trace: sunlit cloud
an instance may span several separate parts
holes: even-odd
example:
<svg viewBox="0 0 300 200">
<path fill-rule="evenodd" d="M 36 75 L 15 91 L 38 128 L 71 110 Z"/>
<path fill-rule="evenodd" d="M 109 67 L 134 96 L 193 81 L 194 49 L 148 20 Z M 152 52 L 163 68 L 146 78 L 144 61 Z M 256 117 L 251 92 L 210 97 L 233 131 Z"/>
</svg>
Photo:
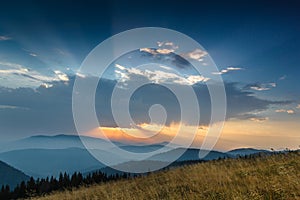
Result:
<svg viewBox="0 0 300 200">
<path fill-rule="evenodd" d="M 252 121 L 259 122 L 263 122 L 268 120 L 270 118 L 266 117 L 250 117 L 252 118 L 248 118 Z"/>
<path fill-rule="evenodd" d="M 249 120 L 241 122 L 240 120 L 234 120 L 225 122 L 222 132 L 214 149 L 219 150 L 231 150 L 229 149 L 248 147 L 268 149 L 272 147 L 278 149 L 283 148 L 283 144 L 296 148 L 298 148 L 299 142 L 298 131 L 300 127 L 299 123 L 290 121 L 288 122 L 277 122 L 272 121 L 266 118 L 257 119 Z M 174 137 L 176 136 L 179 129 L 179 123 L 174 123 L 164 127 L 158 131 L 154 137 L 144 138 L 138 137 L 143 135 L 142 131 L 135 128 L 104 127 L 96 128 L 86 133 L 86 135 L 114 141 L 118 141 L 126 143 L 151 144 L 165 142 L 171 142 Z M 192 147 L 196 148 L 200 148 L 206 136 L 209 139 L 216 139 L 211 135 L 209 133 L 209 126 L 191 126 L 182 124 L 182 130 L 184 130 L 185 134 L 178 135 L 178 139 L 185 145 L 192 137 L 193 139 Z M 149 125 L 148 123 L 149 129 L 157 130 L 156 126 L 161 127 L 155 124 Z M 286 127 L 292 127 L 288 133 L 286 131 Z M 176 143 L 177 145 L 181 145 L 181 143 Z M 281 133 L 286 132 L 286 134 Z"/>
<path fill-rule="evenodd" d="M 244 87 L 244 89 L 249 90 L 264 91 L 266 91 L 276 87 L 276 83 L 252 83 L 254 84 L 249 84 Z"/>
<path fill-rule="evenodd" d="M 140 48 L 141 53 L 142 52 L 146 52 L 151 54 L 156 55 L 157 53 L 155 49 L 147 48 Z"/>
<path fill-rule="evenodd" d="M 128 143 L 142 143 L 151 144 L 165 142 L 169 142 L 177 135 L 180 139 L 176 141 L 182 141 L 182 144 L 177 143 L 180 145 L 185 144 L 187 140 L 194 137 L 195 135 L 200 134 L 206 133 L 208 129 L 201 126 L 193 126 L 187 125 L 180 123 L 173 123 L 167 126 L 166 125 L 152 124 L 142 124 L 139 126 L 144 128 L 131 128 L 109 127 L 99 127 L 92 130 L 86 133 L 86 135 L 114 141 L 118 141 Z M 183 132 L 179 132 L 179 130 L 184 130 L 184 135 Z"/>
<path fill-rule="evenodd" d="M 76 75 L 78 77 L 82 78 L 86 78 L 86 75 L 85 75 L 81 73 L 77 72 Z"/>
<path fill-rule="evenodd" d="M 161 54 L 164 55 L 169 54 L 175 52 L 175 50 L 179 48 L 180 47 L 176 46 L 173 42 L 157 42 L 157 46 L 159 47 L 155 48 L 141 48 L 140 50 L 141 52 L 145 52 L 153 55 Z"/>
<path fill-rule="evenodd" d="M 206 82 L 211 79 L 200 75 L 191 75 L 187 77 L 187 81 L 188 80 L 190 84 L 194 84 L 200 82 Z"/>
<path fill-rule="evenodd" d="M 300 109 L 300 104 L 298 104 L 296 108 L 299 109 Z"/>
<path fill-rule="evenodd" d="M 289 114 L 294 114 L 296 112 L 293 110 L 287 110 L 286 112 Z"/>
<path fill-rule="evenodd" d="M 132 76 L 142 76 L 146 78 L 150 81 L 157 84 L 164 83 L 173 83 L 183 85 L 192 85 L 199 82 L 205 82 L 209 80 L 210 79 L 201 75 L 190 75 L 185 77 L 175 73 L 171 72 L 167 69 L 163 67 L 162 70 L 154 70 L 146 69 L 146 70 L 135 68 L 127 68 L 118 64 L 117 64 L 115 65 L 116 69 L 115 71 L 118 76 L 120 82 L 125 82 L 131 80 L 132 80 Z"/>
<path fill-rule="evenodd" d="M 209 54 L 205 51 L 200 49 L 197 49 L 193 50 L 193 51 L 181 54 L 181 56 L 187 59 L 190 59 L 199 61 L 203 61 L 203 58 Z"/>
<path fill-rule="evenodd" d="M 53 87 L 53 84 L 43 83 L 39 86 L 45 88 L 49 88 Z"/>
<path fill-rule="evenodd" d="M 234 71 L 243 70 L 243 68 L 235 67 L 228 67 L 225 69 L 220 70 L 222 71 L 216 72 L 211 73 L 215 75 L 220 75 L 230 72 L 230 71 Z"/>
<path fill-rule="evenodd" d="M 179 47 L 172 42 L 157 42 L 158 47 L 159 47 L 156 51 L 161 54 L 167 54 L 175 52 L 175 50 L 179 48 Z"/>
<path fill-rule="evenodd" d="M 69 79 L 67 75 L 62 72 L 58 71 L 54 71 L 54 75 L 45 75 L 37 71 L 28 68 L 22 65 L 16 63 L 4 62 L 0 62 L 0 75 L 2 75 L 3 82 L 2 80 L 0 83 L 1 86 L 14 88 L 21 87 L 37 87 L 41 86 L 47 88 L 49 88 L 51 82 L 58 81 L 68 81 Z"/>
<path fill-rule="evenodd" d="M 69 82 L 69 77 L 67 76 L 68 75 L 58 70 L 55 70 L 54 72 L 57 76 L 59 80 L 67 82 L 68 80 Z"/>
<path fill-rule="evenodd" d="M 169 54 L 174 52 L 174 50 L 172 49 L 157 49 L 157 51 L 156 49 L 157 53 L 164 54 Z"/>
<path fill-rule="evenodd" d="M 162 49 L 162 48 L 157 49 L 145 48 L 141 48 L 140 50 L 141 52 L 145 52 L 149 53 L 153 55 L 162 54 L 169 54 L 174 52 L 176 50 L 172 49 L 164 49 L 166 48 Z"/>
<path fill-rule="evenodd" d="M 294 114 L 295 112 L 295 111 L 291 109 L 285 110 L 287 109 L 278 109 L 274 111 L 277 113 L 283 113 Z"/>
<path fill-rule="evenodd" d="M 172 42 L 157 42 L 159 48 L 160 47 L 167 47 L 169 49 L 178 49 L 179 47 Z"/>
</svg>

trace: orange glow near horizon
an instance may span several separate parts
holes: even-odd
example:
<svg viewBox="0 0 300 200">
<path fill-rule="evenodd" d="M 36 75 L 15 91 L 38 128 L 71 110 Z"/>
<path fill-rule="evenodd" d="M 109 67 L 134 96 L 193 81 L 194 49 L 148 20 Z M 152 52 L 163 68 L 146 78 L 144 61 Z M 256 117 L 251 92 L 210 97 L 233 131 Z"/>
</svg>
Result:
<svg viewBox="0 0 300 200">
<path fill-rule="evenodd" d="M 273 148 L 276 149 L 282 149 L 286 148 L 295 149 L 299 148 L 300 142 L 300 137 L 298 131 L 300 129 L 300 125 L 296 122 L 285 122 L 271 121 L 261 122 L 249 121 L 231 120 L 226 122 L 225 123 L 222 132 L 214 149 L 227 151 L 231 149 L 238 148 L 249 147 L 267 149 Z M 168 126 L 151 125 L 147 124 L 141 124 L 140 127 L 146 129 L 144 130 L 137 128 L 126 128 L 122 129 L 118 127 L 102 127 L 96 128 L 88 132 L 86 135 L 99 138 L 128 143 L 142 143 L 149 144 L 165 142 L 170 142 L 176 135 L 180 126 L 180 124 L 173 123 Z M 193 137 L 193 130 L 198 130 L 191 147 L 200 148 L 204 139 L 207 134 L 208 128 L 207 126 L 200 126 L 198 127 L 181 124 L 184 133 L 178 136 L 180 141 L 186 141 L 189 137 Z M 285 128 L 289 126 L 289 131 Z"/>
<path fill-rule="evenodd" d="M 116 141 L 124 142 L 129 143 L 142 143 L 149 144 L 165 142 L 169 142 L 175 137 L 179 130 L 180 124 L 172 124 L 169 126 L 165 126 L 145 124 L 138 125 L 142 129 L 136 128 L 124 128 L 122 129 L 118 127 L 103 127 L 95 128 L 86 134 L 93 137 L 98 137 L 104 139 L 108 139 Z M 199 132 L 203 132 L 203 127 L 194 127 L 181 124 L 182 128 L 184 131 L 184 135 L 178 136 L 184 140 L 188 137 L 193 135 L 193 130 L 197 128 L 197 135 Z"/>
</svg>

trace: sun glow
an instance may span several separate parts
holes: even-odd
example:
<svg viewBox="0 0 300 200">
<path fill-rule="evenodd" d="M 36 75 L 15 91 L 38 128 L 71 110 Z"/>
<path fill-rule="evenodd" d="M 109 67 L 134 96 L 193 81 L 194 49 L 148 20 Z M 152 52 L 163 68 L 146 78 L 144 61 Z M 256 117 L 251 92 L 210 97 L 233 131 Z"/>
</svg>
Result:
<svg viewBox="0 0 300 200">
<path fill-rule="evenodd" d="M 297 130 L 300 130 L 300 125 L 295 122 L 288 122 L 268 121 L 260 123 L 249 120 L 242 123 L 238 120 L 232 120 L 225 122 L 222 132 L 214 149 L 227 151 L 228 150 L 236 148 L 249 147 L 267 149 L 273 148 L 276 149 L 283 149 L 286 147 L 281 144 L 285 144 L 294 149 L 298 148 L 300 143 L 300 138 Z M 194 137 L 191 147 L 200 148 L 205 137 L 213 137 L 208 134 L 209 126 L 194 126 L 177 123 L 173 123 L 167 126 L 163 126 L 155 124 L 147 124 L 145 123 L 133 128 L 105 127 L 99 127 L 89 131 L 86 135 L 114 141 L 118 141 L 131 144 L 151 144 L 165 142 L 171 142 L 173 138 L 177 135 L 181 124 L 184 134 L 178 135 L 180 141 L 184 144 L 190 137 Z M 292 131 L 286 132 L 285 127 L 293 127 Z M 197 132 L 194 135 L 193 131 L 196 127 Z"/>
<path fill-rule="evenodd" d="M 201 126 L 197 127 L 178 123 L 173 123 L 168 126 L 164 126 L 156 124 L 148 124 L 144 123 L 132 128 L 107 127 L 99 127 L 92 130 L 87 133 L 87 135 L 104 139 L 107 139 L 115 141 L 119 141 L 129 143 L 141 143 L 150 144 L 164 142 L 170 142 L 176 135 L 182 140 L 187 140 L 187 138 L 199 135 L 204 135 L 208 127 Z M 194 130 L 197 130 L 195 134 Z"/>
</svg>

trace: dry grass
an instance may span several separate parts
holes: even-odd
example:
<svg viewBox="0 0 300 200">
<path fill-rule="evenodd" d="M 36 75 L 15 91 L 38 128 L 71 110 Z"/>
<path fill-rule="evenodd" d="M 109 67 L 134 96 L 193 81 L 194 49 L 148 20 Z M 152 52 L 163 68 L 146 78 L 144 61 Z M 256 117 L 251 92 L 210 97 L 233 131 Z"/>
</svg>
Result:
<svg viewBox="0 0 300 200">
<path fill-rule="evenodd" d="M 123 180 L 99 185 L 95 185 L 87 188 L 83 187 L 72 191 L 58 192 L 38 199 L 42 200 L 53 199 L 63 200 L 64 199 L 76 199 L 80 200 L 85 199 L 178 199 L 231 199 L 242 200 L 249 199 L 253 200 L 258 199 L 272 199 L 276 200 L 283 199 L 300 199 L 300 152 L 293 152 L 291 153 L 274 155 L 260 158 L 250 159 L 233 159 L 214 161 L 187 166 L 182 167 L 163 172 L 153 173 L 146 177 L 142 177 L 129 180 Z"/>
</svg>

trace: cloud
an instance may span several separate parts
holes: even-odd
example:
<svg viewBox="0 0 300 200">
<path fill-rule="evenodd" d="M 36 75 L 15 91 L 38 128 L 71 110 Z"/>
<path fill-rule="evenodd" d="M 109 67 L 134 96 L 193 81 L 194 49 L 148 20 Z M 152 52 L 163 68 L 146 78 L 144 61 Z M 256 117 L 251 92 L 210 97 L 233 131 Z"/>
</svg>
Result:
<svg viewBox="0 0 300 200">
<path fill-rule="evenodd" d="M 0 41 L 4 41 L 11 40 L 11 38 L 6 36 L 0 36 Z"/>
<path fill-rule="evenodd" d="M 263 122 L 268 120 L 270 118 L 266 117 L 250 117 L 252 118 L 248 118 L 252 121 L 259 122 Z"/>
<path fill-rule="evenodd" d="M 176 102 L 176 98 L 174 99 L 170 93 L 156 85 L 161 83 L 172 84 L 180 88 L 179 91 L 184 91 L 186 86 L 192 86 L 199 100 L 199 104 L 201 112 L 201 123 L 206 125 L 209 123 L 211 114 L 211 102 L 209 92 L 207 87 L 204 83 L 209 80 L 202 76 L 184 76 L 177 74 L 177 70 L 168 67 L 166 68 L 162 67 L 158 68 L 148 66 L 148 69 L 126 67 L 116 63 L 115 70 L 118 75 L 118 79 L 123 83 L 121 89 L 125 89 L 131 84 L 139 85 L 139 81 L 143 82 L 148 81 L 155 84 L 143 87 L 142 87 L 141 92 L 137 92 L 135 96 L 132 99 L 132 117 L 139 123 L 145 123 L 149 122 L 148 109 L 155 103 L 161 102 L 166 109 L 168 114 L 167 124 L 174 122 L 178 122 L 180 119 L 180 109 L 176 103 L 169 103 L 172 102 Z M 257 98 L 254 92 L 250 91 L 245 91 L 237 86 L 237 84 L 229 83 L 225 83 L 225 86 L 227 98 L 228 112 L 226 117 L 229 119 L 234 118 L 246 120 L 250 120 L 250 118 L 258 118 L 261 122 L 264 117 L 257 114 L 253 114 L 254 112 L 266 110 L 272 105 L 285 105 L 291 103 L 287 101 L 274 101 Z M 110 120 L 105 120 L 104 125 L 111 124 L 112 119 Z M 193 112 L 194 108 L 188 108 L 189 112 Z M 106 103 L 106 107 L 110 107 L 110 103 Z M 189 123 L 189 119 L 184 123 Z M 244 117 L 248 114 L 247 118 Z M 193 84 L 197 82 L 199 84 Z M 106 116 L 110 116 L 108 113 Z"/>
<path fill-rule="evenodd" d="M 252 83 L 254 84 L 249 84 L 244 87 L 245 90 L 249 90 L 262 91 L 266 91 L 276 87 L 276 83 Z"/>
<path fill-rule="evenodd" d="M 156 50 L 164 49 L 167 50 L 172 50 L 173 53 L 177 48 L 178 50 L 179 46 L 174 44 L 173 42 L 157 42 L 157 46 L 160 48 Z"/>
<path fill-rule="evenodd" d="M 295 111 L 291 109 L 285 110 L 287 109 L 279 109 L 274 111 L 277 113 L 283 113 L 294 114 L 295 112 Z"/>
<path fill-rule="evenodd" d="M 73 120 L 72 109 L 72 93 L 75 76 L 69 76 L 69 81 L 67 85 L 62 81 L 53 81 L 36 88 L 8 88 L 0 87 L 0 104 L 2 107 L 0 114 L 0 134 L 14 134 L 15 137 L 19 136 L 23 137 L 27 135 L 40 134 L 75 133 L 76 131 Z M 150 123 L 149 110 L 152 105 L 157 104 L 161 104 L 165 109 L 167 114 L 166 125 L 179 122 L 183 122 L 188 125 L 195 125 L 190 123 L 194 120 L 188 118 L 182 121 L 181 114 L 180 105 L 176 97 L 171 91 L 166 88 L 156 84 L 148 84 L 140 88 L 132 95 L 129 108 L 131 116 L 137 124 Z M 225 83 L 227 101 L 227 114 L 226 119 L 255 120 L 249 118 L 258 118 L 262 121 L 263 116 L 255 115 L 256 111 L 263 111 L 274 105 L 286 105 L 292 102 L 284 101 L 274 101 L 257 98 L 252 92 L 243 90 L 238 87 L 236 83 Z M 112 115 L 111 104 L 111 99 L 112 93 L 117 83 L 116 81 L 107 79 L 101 79 L 98 85 L 97 91 L 95 95 L 96 109 L 100 125 L 108 127 L 113 127 L 117 126 Z M 208 89 L 206 85 L 201 83 L 192 85 L 198 100 L 200 111 L 200 123 L 196 125 L 206 125 L 210 122 L 211 114 L 211 101 Z M 172 83 L 183 95 L 187 86 L 180 83 Z M 194 108 L 188 104 L 186 112 L 194 112 Z M 95 79 L 95 77 L 88 76 L 83 80 L 88 82 Z M 121 101 L 125 98 L 120 98 L 116 108 L 124 106 Z M 119 88 L 124 95 L 128 95 L 125 88 Z M 191 77 L 190 79 L 202 80 L 201 78 Z M 14 107 L 26 108 L 28 109 L 13 109 Z M 10 108 L 4 107 L 4 105 L 15 106 Z M 195 80 L 189 80 L 191 83 Z"/>
<path fill-rule="evenodd" d="M 158 48 L 142 48 L 141 47 L 140 52 L 145 52 L 154 56 L 168 55 L 175 52 L 179 47 L 172 42 L 157 42 L 158 46 Z M 183 60 L 187 59 L 188 60 L 192 60 L 203 61 L 204 57 L 208 55 L 209 54 L 205 51 L 200 49 L 193 49 L 195 50 L 183 53 L 179 54 L 181 55 L 174 54 L 170 57 L 162 57 L 164 59 L 174 60 L 175 59 L 179 57 Z M 188 63 L 190 62 L 186 61 L 187 64 L 190 64 Z M 158 57 L 159 58 L 161 59 L 161 57 Z"/>
<path fill-rule="evenodd" d="M 163 66 L 159 68 L 161 69 L 152 69 L 154 70 L 149 69 L 129 68 L 127 68 L 118 64 L 115 65 L 116 69 L 115 71 L 118 76 L 120 82 L 133 81 L 139 80 L 141 76 L 142 77 L 148 79 L 150 82 L 158 84 L 165 83 L 173 83 L 183 85 L 191 85 L 195 84 L 199 82 L 206 82 L 210 79 L 200 75 L 194 75 L 182 76 L 178 74 L 173 71 L 170 71 L 173 69 Z"/>
<path fill-rule="evenodd" d="M 141 48 L 140 51 L 142 52 L 146 52 L 150 54 L 154 55 L 158 54 L 156 50 L 151 48 Z"/>
<path fill-rule="evenodd" d="M 169 49 L 178 49 L 179 47 L 172 42 L 157 42 L 158 47 L 167 47 Z"/>
<path fill-rule="evenodd" d="M 29 53 L 29 55 L 33 57 L 37 57 L 37 54 L 33 53 Z"/>
<path fill-rule="evenodd" d="M 167 49 L 163 48 L 165 49 L 158 48 L 160 49 L 146 48 L 141 48 L 140 51 L 142 52 L 146 52 L 153 55 L 162 54 L 169 54 L 174 52 L 176 50 L 172 49 Z"/>
<path fill-rule="evenodd" d="M 33 57 L 35 57 L 39 56 L 35 53 L 27 49 L 23 48 L 23 50 L 29 54 L 29 55 Z"/>
<path fill-rule="evenodd" d="M 173 42 L 157 42 L 157 44 L 158 48 L 142 48 L 141 47 L 140 52 L 145 52 L 153 55 L 157 55 L 161 54 L 164 55 L 169 54 L 175 52 L 176 49 L 178 49 L 178 45 L 177 47 Z"/>
<path fill-rule="evenodd" d="M 52 87 L 48 88 L 44 85 L 34 89 L 32 88 L 6 88 L 0 87 L 1 98 L 0 99 L 0 104 L 2 107 L 0 114 L 0 134 L 4 134 L 6 135 L 12 134 L 17 137 L 24 137 L 24 135 L 58 133 L 75 133 L 73 122 L 71 105 L 72 99 L 71 100 L 72 88 L 62 82 L 52 82 Z"/>
<path fill-rule="evenodd" d="M 162 54 L 169 54 L 174 52 L 174 50 L 172 49 L 157 49 L 156 52 Z"/>
<path fill-rule="evenodd" d="M 140 58 L 145 62 L 143 63 L 150 63 L 148 62 L 162 64 L 175 66 L 176 67 L 180 69 L 191 68 L 192 70 L 192 66 L 190 62 L 185 58 L 180 55 L 178 55 L 176 54 L 174 49 L 160 49 L 144 48 L 140 48 L 138 53 L 139 57 Z M 141 60 L 141 59 L 137 59 L 137 60 Z"/>
<path fill-rule="evenodd" d="M 300 104 L 298 104 L 296 108 L 299 109 L 300 109 Z"/>
<path fill-rule="evenodd" d="M 82 73 L 76 72 L 76 76 L 81 78 L 85 78 L 87 76 L 83 74 Z"/>
<path fill-rule="evenodd" d="M 287 77 L 287 75 L 284 75 L 280 77 L 279 80 L 285 80 Z"/>
<path fill-rule="evenodd" d="M 199 61 L 203 61 L 203 58 L 207 55 L 209 54 L 205 51 L 200 49 L 196 49 L 194 50 L 193 51 L 181 54 L 181 56 L 187 59 L 190 59 Z"/>
<path fill-rule="evenodd" d="M 290 109 L 290 110 L 285 111 L 289 114 L 294 114 L 295 112 L 295 111 Z"/>
<path fill-rule="evenodd" d="M 234 71 L 243 70 L 243 68 L 235 67 L 227 67 L 227 68 L 222 70 L 219 72 L 214 72 L 211 74 L 220 75 L 227 73 L 231 71 Z"/>
<path fill-rule="evenodd" d="M 27 109 L 27 108 L 15 106 L 9 105 L 0 105 L 0 109 Z"/>
<path fill-rule="evenodd" d="M 144 52 L 146 54 L 142 54 L 142 56 L 147 56 L 151 58 L 155 61 L 159 61 L 161 63 L 166 63 L 174 65 L 179 68 L 183 69 L 184 68 L 190 67 L 192 66 L 190 62 L 195 60 L 203 63 L 201 64 L 204 65 L 208 65 L 206 64 L 208 63 L 204 62 L 204 58 L 209 54 L 205 51 L 200 49 L 194 49 L 193 51 L 181 52 L 176 52 L 176 50 L 180 48 L 173 43 L 171 42 L 158 42 L 158 47 L 156 48 L 143 48 L 139 49 L 140 52 Z"/>
<path fill-rule="evenodd" d="M 207 78 L 203 76 L 199 75 L 191 75 L 187 77 L 187 79 L 190 83 L 194 84 L 200 82 L 206 82 L 211 79 L 209 78 Z"/>
<path fill-rule="evenodd" d="M 69 80 L 67 75 L 60 71 L 55 71 L 50 75 L 46 75 L 34 70 L 29 69 L 22 65 L 16 63 L 4 62 L 0 62 L 0 75 L 2 75 L 1 79 L 0 80 L 0 86 L 9 87 L 9 88 L 26 87 L 39 87 L 40 85 L 44 85 L 50 83 L 54 81 L 65 81 L 65 82 Z"/>
<path fill-rule="evenodd" d="M 40 85 L 40 87 L 49 88 L 53 87 L 53 84 L 43 83 Z"/>
<path fill-rule="evenodd" d="M 62 81 L 68 82 L 69 80 L 68 75 L 58 70 L 55 70 L 54 72 L 57 76 L 58 79 Z"/>
</svg>

